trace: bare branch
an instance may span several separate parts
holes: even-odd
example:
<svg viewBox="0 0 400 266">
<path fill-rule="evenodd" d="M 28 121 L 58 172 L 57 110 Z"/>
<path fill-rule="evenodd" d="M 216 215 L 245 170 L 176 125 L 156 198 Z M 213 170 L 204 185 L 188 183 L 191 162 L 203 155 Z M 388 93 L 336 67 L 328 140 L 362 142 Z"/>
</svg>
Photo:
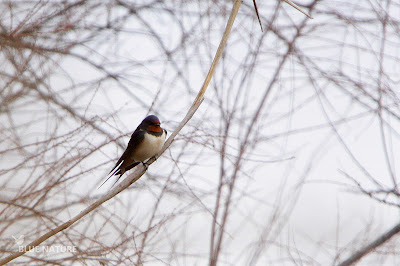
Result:
<svg viewBox="0 0 400 266">
<path fill-rule="evenodd" d="M 394 236 L 400 232 L 400 223 L 396 225 L 391 229 L 385 233 L 378 237 L 373 241 L 353 254 L 342 262 L 337 265 L 339 266 L 348 266 L 352 265 L 374 250 L 379 247 L 386 243 L 388 241 Z"/>
</svg>

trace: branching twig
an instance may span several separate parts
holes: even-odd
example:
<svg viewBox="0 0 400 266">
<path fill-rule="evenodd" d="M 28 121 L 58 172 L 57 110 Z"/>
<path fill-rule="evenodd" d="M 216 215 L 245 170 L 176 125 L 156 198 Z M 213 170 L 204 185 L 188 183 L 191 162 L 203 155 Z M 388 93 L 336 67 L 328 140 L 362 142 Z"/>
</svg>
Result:
<svg viewBox="0 0 400 266">
<path fill-rule="evenodd" d="M 305 15 L 311 19 L 313 18 L 309 15 L 309 14 L 304 11 L 298 6 L 296 4 L 289 0 L 282 0 L 287 3 Z M 263 30 L 262 23 L 259 15 L 258 8 L 256 2 L 256 0 L 253 0 L 253 3 L 256 13 L 261 29 L 262 32 Z"/>
<path fill-rule="evenodd" d="M 361 259 L 363 257 L 389 240 L 395 235 L 399 233 L 400 231 L 400 223 L 396 225 L 391 229 L 364 247 L 353 254 L 348 258 L 339 264 L 337 265 L 340 266 L 349 266 L 355 263 Z"/>
</svg>

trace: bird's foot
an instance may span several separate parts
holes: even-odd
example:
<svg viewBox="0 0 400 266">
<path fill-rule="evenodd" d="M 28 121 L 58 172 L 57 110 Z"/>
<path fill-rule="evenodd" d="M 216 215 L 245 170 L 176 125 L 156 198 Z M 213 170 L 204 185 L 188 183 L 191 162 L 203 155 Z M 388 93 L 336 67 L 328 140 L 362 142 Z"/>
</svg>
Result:
<svg viewBox="0 0 400 266">
<path fill-rule="evenodd" d="M 141 162 L 144 167 L 145 167 L 146 171 L 148 170 L 148 166 L 150 166 L 146 163 L 148 162 Z"/>
<path fill-rule="evenodd" d="M 141 162 L 146 169 L 147 172 L 148 167 L 150 164 L 148 162 L 154 159 L 154 160 L 158 157 L 154 156 L 152 157 L 145 162 Z"/>
</svg>

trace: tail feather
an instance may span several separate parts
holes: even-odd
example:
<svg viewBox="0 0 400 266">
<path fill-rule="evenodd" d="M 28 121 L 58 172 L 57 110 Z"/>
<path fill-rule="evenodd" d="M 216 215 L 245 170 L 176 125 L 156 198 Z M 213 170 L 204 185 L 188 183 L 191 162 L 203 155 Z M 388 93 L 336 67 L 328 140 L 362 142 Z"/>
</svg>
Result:
<svg viewBox="0 0 400 266">
<path fill-rule="evenodd" d="M 121 160 L 121 162 L 113 168 L 107 176 L 106 180 L 100 185 L 98 189 L 102 187 L 112 176 L 120 174 L 119 175 L 119 176 L 117 180 L 114 184 L 113 187 L 117 181 L 118 181 L 122 174 L 121 175 L 121 171 L 120 166 L 123 164 L 124 160 Z"/>
<path fill-rule="evenodd" d="M 122 174 L 118 174 L 120 175 L 118 176 L 116 181 L 114 182 L 113 186 L 117 183 L 120 178 L 121 178 Z M 116 175 L 117 175 L 117 174 L 116 173 Z"/>
</svg>

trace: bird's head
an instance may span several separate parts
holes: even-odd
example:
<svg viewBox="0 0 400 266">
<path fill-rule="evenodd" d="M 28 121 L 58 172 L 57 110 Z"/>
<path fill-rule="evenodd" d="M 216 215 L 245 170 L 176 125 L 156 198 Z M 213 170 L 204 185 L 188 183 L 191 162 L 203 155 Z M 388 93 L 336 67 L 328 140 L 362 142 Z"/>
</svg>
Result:
<svg viewBox="0 0 400 266">
<path fill-rule="evenodd" d="M 161 132 L 162 130 L 160 126 L 160 120 L 154 115 L 149 115 L 142 121 L 141 125 L 143 129 L 153 132 Z"/>
</svg>

